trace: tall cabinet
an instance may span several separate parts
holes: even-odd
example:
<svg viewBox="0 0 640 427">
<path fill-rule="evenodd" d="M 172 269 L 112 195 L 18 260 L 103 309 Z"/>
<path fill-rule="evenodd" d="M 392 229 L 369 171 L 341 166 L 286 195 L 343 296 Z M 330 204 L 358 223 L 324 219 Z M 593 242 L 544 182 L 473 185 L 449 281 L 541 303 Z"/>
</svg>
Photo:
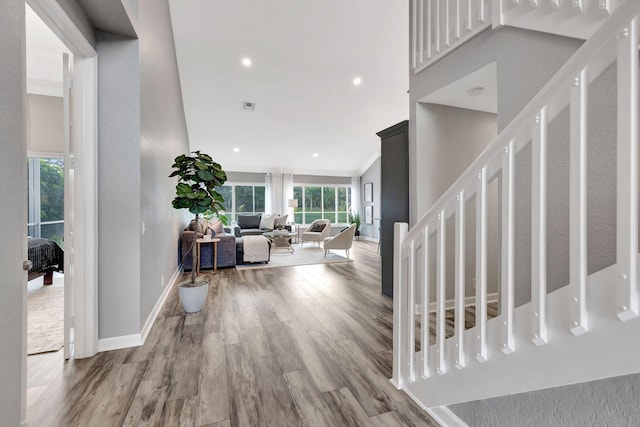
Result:
<svg viewBox="0 0 640 427">
<path fill-rule="evenodd" d="M 405 120 L 377 133 L 381 140 L 381 230 L 380 235 L 382 262 L 382 293 L 393 298 L 393 267 L 394 245 L 394 223 L 399 222 L 409 222 L 409 122 Z"/>
</svg>

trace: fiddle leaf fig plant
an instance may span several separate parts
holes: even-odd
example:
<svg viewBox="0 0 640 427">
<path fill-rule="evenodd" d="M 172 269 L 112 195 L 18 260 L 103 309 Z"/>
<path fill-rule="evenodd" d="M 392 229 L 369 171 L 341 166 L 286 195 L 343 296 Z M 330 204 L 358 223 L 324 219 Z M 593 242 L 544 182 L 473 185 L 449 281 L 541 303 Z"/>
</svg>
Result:
<svg viewBox="0 0 640 427">
<path fill-rule="evenodd" d="M 212 157 L 199 151 L 195 151 L 187 155 L 180 155 L 176 157 L 172 166 L 173 170 L 169 177 L 178 177 L 178 183 L 176 187 L 176 195 L 171 205 L 176 209 L 188 209 L 195 217 L 196 228 L 199 223 L 199 215 L 204 214 L 213 214 L 226 224 L 227 219 L 222 213 L 224 209 L 224 197 L 215 188 L 221 186 L 226 182 L 227 178 L 226 174 L 219 163 L 215 162 Z M 191 284 L 195 286 L 196 276 L 196 267 L 199 262 L 198 255 L 193 249 L 195 242 L 195 238 L 189 250 L 193 253 L 192 257 Z"/>
</svg>

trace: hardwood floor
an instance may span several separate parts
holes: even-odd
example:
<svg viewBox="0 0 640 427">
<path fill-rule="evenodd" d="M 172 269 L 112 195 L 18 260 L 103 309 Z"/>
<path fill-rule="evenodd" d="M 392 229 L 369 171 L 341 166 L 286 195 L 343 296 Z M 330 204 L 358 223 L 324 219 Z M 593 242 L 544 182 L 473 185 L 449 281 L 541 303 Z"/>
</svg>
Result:
<svg viewBox="0 0 640 427">
<path fill-rule="evenodd" d="M 222 269 L 212 276 L 206 308 L 201 313 L 185 315 L 174 289 L 144 345 L 136 348 L 101 353 L 90 359 L 63 361 L 61 352 L 29 358 L 28 379 L 28 426 L 35 426 L 301 426 L 438 426 L 416 404 L 390 384 L 392 352 L 392 301 L 380 294 L 380 262 L 376 243 L 357 241 L 351 252 L 354 263 L 318 265 L 249 270 Z"/>
</svg>

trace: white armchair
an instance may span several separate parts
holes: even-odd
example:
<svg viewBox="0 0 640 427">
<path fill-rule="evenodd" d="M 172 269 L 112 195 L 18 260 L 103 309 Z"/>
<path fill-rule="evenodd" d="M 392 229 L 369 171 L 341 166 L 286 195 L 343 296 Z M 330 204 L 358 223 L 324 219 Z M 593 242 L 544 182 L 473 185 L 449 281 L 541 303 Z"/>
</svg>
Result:
<svg viewBox="0 0 640 427">
<path fill-rule="evenodd" d="M 347 260 L 349 257 L 349 250 L 352 246 L 353 241 L 356 229 L 356 224 L 352 224 L 348 227 L 335 236 L 331 237 L 326 237 L 323 244 L 325 251 L 325 259 L 329 249 L 342 249 L 346 251 Z"/>
<path fill-rule="evenodd" d="M 310 241 L 319 243 L 324 241 L 324 239 L 330 235 L 331 224 L 330 220 L 324 219 L 317 219 L 311 223 L 307 229 L 302 233 L 301 238 L 301 246 L 306 241 Z M 315 227 L 319 227 L 320 224 L 325 224 L 321 231 L 313 231 L 315 223 L 319 225 Z"/>
</svg>

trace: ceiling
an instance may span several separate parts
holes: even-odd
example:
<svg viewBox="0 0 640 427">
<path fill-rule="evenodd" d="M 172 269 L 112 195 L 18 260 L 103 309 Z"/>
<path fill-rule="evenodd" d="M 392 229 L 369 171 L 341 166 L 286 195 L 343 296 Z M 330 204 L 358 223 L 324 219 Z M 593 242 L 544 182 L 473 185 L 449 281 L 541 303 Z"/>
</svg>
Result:
<svg viewBox="0 0 640 427">
<path fill-rule="evenodd" d="M 408 2 L 403 0 L 280 0 L 258 1 L 204 0 L 169 0 L 188 131 L 192 149 L 207 151 L 229 171 L 290 171 L 294 173 L 345 175 L 357 174 L 379 155 L 379 138 L 375 133 L 409 117 Z M 255 103 L 255 111 L 243 110 L 243 102 Z M 244 57 L 251 59 L 252 65 L 246 68 L 241 62 Z M 355 77 L 363 79 L 360 86 L 352 84 Z"/>
<path fill-rule="evenodd" d="M 497 65 L 495 61 L 462 78 L 428 95 L 419 101 L 420 102 L 445 105 L 455 107 L 487 112 L 497 114 Z"/>
</svg>

